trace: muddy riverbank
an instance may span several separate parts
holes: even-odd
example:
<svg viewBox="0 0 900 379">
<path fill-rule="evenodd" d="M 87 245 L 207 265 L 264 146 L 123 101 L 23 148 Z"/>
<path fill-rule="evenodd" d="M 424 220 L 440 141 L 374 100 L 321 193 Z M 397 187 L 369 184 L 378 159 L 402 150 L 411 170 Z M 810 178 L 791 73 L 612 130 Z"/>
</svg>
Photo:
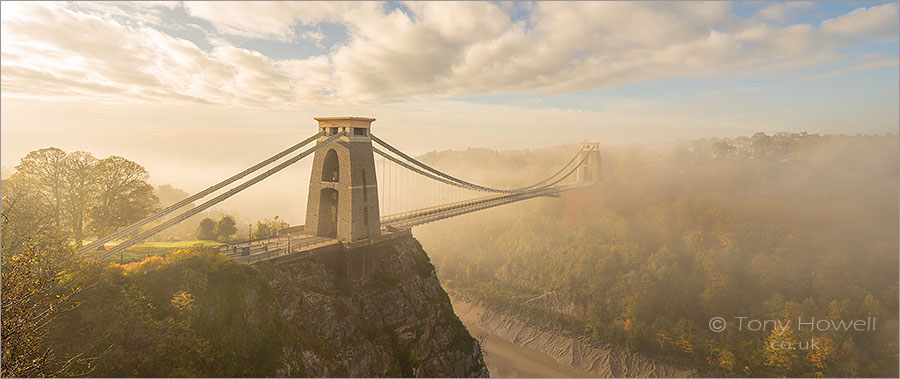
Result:
<svg viewBox="0 0 900 379">
<path fill-rule="evenodd" d="M 689 377 L 695 375 L 692 370 L 677 367 L 669 362 L 609 346 L 598 346 L 583 338 L 572 337 L 555 332 L 508 314 L 494 311 L 451 295 L 454 311 L 473 336 L 484 342 L 485 359 L 492 377 Z"/>
</svg>

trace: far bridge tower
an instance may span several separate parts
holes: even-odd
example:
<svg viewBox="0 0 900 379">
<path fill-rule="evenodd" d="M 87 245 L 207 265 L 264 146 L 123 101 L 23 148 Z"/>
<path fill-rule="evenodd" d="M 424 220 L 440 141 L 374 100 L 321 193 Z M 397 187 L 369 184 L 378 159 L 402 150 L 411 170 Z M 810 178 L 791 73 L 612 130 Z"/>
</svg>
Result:
<svg viewBox="0 0 900 379">
<path fill-rule="evenodd" d="M 601 156 L 599 150 L 599 143 L 589 142 L 583 142 L 581 152 L 578 158 L 578 161 L 584 160 L 583 166 L 579 167 L 575 177 L 579 183 L 588 182 L 600 183 L 602 176 Z"/>
<path fill-rule="evenodd" d="M 334 238 L 349 242 L 380 236 L 380 216 L 371 133 L 371 123 L 376 119 L 357 117 L 317 117 L 319 131 L 325 134 L 316 141 L 320 143 L 337 134 L 345 134 L 329 146 L 315 152 L 310 180 L 305 228 L 307 232 L 320 236 Z"/>
</svg>

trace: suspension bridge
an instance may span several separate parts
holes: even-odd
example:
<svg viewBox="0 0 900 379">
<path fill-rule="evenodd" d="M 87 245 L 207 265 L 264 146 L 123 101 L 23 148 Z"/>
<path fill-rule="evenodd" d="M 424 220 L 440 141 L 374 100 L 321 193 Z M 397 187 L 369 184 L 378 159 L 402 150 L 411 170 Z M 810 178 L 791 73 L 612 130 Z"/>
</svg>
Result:
<svg viewBox="0 0 900 379">
<path fill-rule="evenodd" d="M 371 133 L 371 123 L 376 119 L 357 117 L 318 117 L 318 133 L 236 174 L 123 229 L 83 246 L 78 252 L 99 260 L 114 256 L 164 230 L 218 204 L 311 155 L 313 160 L 308 193 L 306 224 L 280 230 L 277 235 L 220 246 L 219 250 L 238 261 L 250 263 L 272 260 L 287 261 L 370 245 L 409 234 L 411 227 L 543 196 L 558 196 L 562 192 L 598 184 L 602 173 L 599 149 L 597 143 L 584 143 L 569 161 L 548 177 L 527 186 L 512 188 L 496 188 L 469 182 L 436 169 L 406 154 Z M 101 249 L 109 242 L 126 239 L 107 250 Z M 197 206 L 193 203 L 212 196 Z"/>
</svg>

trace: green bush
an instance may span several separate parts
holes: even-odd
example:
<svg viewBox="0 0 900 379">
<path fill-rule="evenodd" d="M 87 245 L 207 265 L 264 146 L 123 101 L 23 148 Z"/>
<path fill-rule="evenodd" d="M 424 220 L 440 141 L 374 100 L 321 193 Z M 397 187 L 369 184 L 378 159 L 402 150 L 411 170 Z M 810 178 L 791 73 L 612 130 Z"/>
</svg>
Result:
<svg viewBox="0 0 900 379">
<path fill-rule="evenodd" d="M 111 264 L 99 268 L 98 280 L 79 294 L 81 306 L 65 315 L 51 326 L 50 337 L 57 352 L 69 355 L 80 354 L 97 358 L 93 375 L 107 377 L 183 377 L 214 376 L 218 377 L 273 376 L 289 329 L 277 310 L 274 294 L 265 277 L 253 267 L 234 262 L 210 248 L 197 247 L 182 250 L 165 257 L 154 257 L 122 266 Z"/>
</svg>

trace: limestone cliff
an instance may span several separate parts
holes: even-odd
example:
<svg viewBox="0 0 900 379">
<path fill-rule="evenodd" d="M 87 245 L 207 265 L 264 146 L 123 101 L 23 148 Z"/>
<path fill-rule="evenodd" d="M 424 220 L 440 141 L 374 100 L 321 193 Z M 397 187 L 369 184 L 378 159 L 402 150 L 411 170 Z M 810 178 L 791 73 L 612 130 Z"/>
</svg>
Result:
<svg viewBox="0 0 900 379">
<path fill-rule="evenodd" d="M 308 259 L 274 266 L 260 265 L 274 290 L 278 307 L 291 332 L 283 347 L 277 376 L 348 377 L 372 377 L 393 376 L 416 377 L 489 377 L 477 340 L 473 339 L 454 313 L 448 296 L 442 288 L 426 253 L 413 237 L 405 237 L 362 249 L 375 250 L 363 253 L 379 257 L 378 267 L 366 279 L 350 280 L 325 259 Z"/>
<path fill-rule="evenodd" d="M 449 377 L 489 376 L 479 346 L 453 312 L 449 298 L 440 285 L 426 253 L 411 235 L 397 235 L 396 239 L 347 251 L 341 250 L 289 262 L 263 262 L 251 266 L 234 261 L 210 247 L 196 247 L 124 265 L 85 261 L 78 275 L 91 280 L 72 300 L 81 304 L 48 324 L 47 343 L 60 358 L 82 357 L 74 372 L 88 372 L 97 377 L 330 377 L 434 376 Z"/>
</svg>

